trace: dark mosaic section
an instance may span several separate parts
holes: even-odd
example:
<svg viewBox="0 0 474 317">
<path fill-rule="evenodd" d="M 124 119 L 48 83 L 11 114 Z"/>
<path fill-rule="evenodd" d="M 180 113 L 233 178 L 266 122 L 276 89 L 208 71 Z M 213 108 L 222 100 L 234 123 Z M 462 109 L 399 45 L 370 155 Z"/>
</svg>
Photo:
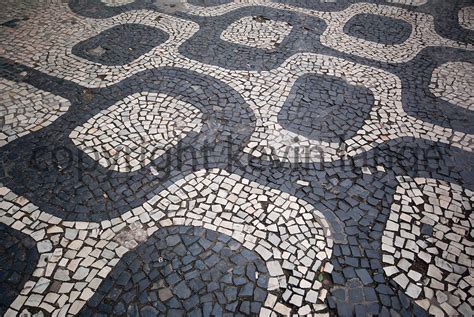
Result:
<svg viewBox="0 0 474 317">
<path fill-rule="evenodd" d="M 347 236 L 347 243 L 336 243 L 333 249 L 333 258 L 331 262 L 334 267 L 331 277 L 333 285 L 328 296 L 328 304 L 330 308 L 337 316 L 370 315 L 385 315 L 395 311 L 402 314 L 413 314 L 413 307 L 410 300 L 402 293 L 396 294 L 389 280 L 385 278 L 381 262 L 380 239 L 389 210 L 397 184 L 396 175 L 393 171 L 378 172 L 372 167 L 372 174 L 364 174 L 353 168 L 355 175 L 340 182 L 330 191 L 338 193 L 335 198 L 330 200 L 337 216 L 344 224 L 344 231 Z M 382 164 L 383 158 L 389 159 L 388 154 L 375 157 Z M 408 158 L 410 145 L 406 144 L 407 148 L 405 150 Z M 403 162 L 398 160 L 397 165 Z M 416 151 L 416 146 L 411 149 Z M 391 144 L 395 148 L 397 144 Z M 410 154 L 416 156 L 416 152 Z M 400 300 L 404 300 L 403 306 Z"/>
<path fill-rule="evenodd" d="M 220 316 L 224 314 L 235 316 L 257 315 L 267 295 L 268 273 L 264 261 L 230 237 L 207 229 L 196 227 L 179 226 L 159 229 L 152 237 L 132 251 L 126 253 L 109 275 L 101 284 L 95 295 L 90 299 L 79 315 L 86 316 L 105 314 L 109 315 L 174 316 Z"/>
<path fill-rule="evenodd" d="M 455 1 L 435 0 L 430 0 L 427 4 L 420 6 L 415 6 L 393 3 L 389 3 L 384 0 L 351 0 L 329 1 L 297 0 L 273 0 L 273 1 L 299 7 L 324 11 L 340 11 L 346 9 L 352 4 L 362 2 L 374 3 L 384 5 L 400 7 L 410 11 L 425 13 L 432 15 L 434 18 L 436 32 L 443 36 L 457 41 L 469 43 L 474 43 L 474 31 L 465 29 L 460 26 L 458 22 L 458 11 L 463 7 L 472 5 L 472 0 L 459 0 Z M 126 11 L 141 9 L 149 9 L 170 12 L 170 8 L 154 4 L 154 2 L 146 0 L 138 0 L 133 3 L 117 7 L 110 7 L 106 6 L 99 0 L 70 0 L 69 5 L 74 12 L 81 15 L 89 17 L 100 18 L 110 17 Z M 218 1 L 223 0 L 208 0 L 213 4 Z M 191 0 L 194 1 L 202 1 L 204 6 L 204 0 Z"/>
<path fill-rule="evenodd" d="M 429 1 L 427 5 L 423 6 L 420 11 L 433 15 L 435 23 L 435 29 L 437 33 L 445 37 L 458 41 L 473 44 L 474 42 L 474 30 L 468 30 L 460 26 L 458 20 L 458 13 L 461 8 L 468 6 L 472 6 L 473 4 L 472 0 L 463 0 L 451 1 L 435 0 L 433 1 Z"/>
<path fill-rule="evenodd" d="M 370 90 L 362 86 L 353 86 L 339 78 L 312 74 L 300 77 L 295 83 L 289 95 L 278 116 L 278 122 L 286 129 L 309 138 L 329 142 L 337 142 L 351 138 L 362 126 L 369 113 L 374 101 L 373 95 Z"/>
<path fill-rule="evenodd" d="M 449 62 L 468 62 L 472 63 L 474 56 L 472 52 L 458 49 L 448 48 L 428 48 L 420 52 L 413 60 L 399 66 L 394 72 L 402 81 L 402 104 L 404 109 L 408 114 L 428 122 L 453 129 L 453 130 L 471 134 L 474 133 L 474 111 L 463 108 L 433 95 L 430 90 L 429 87 L 433 70 L 443 64 Z"/>
<path fill-rule="evenodd" d="M 346 9 L 351 3 L 356 2 L 352 0 L 328 1 L 324 1 L 302 0 L 273 0 L 273 2 L 287 4 L 292 6 L 304 8 L 317 10 L 324 11 L 338 11 Z M 370 0 L 369 0 L 365 2 L 370 2 Z"/>
<path fill-rule="evenodd" d="M 343 30 L 347 35 L 382 44 L 391 45 L 401 44 L 408 39 L 412 31 L 411 25 L 407 22 L 402 20 L 389 17 L 372 14 L 358 14 L 351 18 L 344 26 Z"/>
<path fill-rule="evenodd" d="M 84 89 L 72 83 L 45 75 L 25 67 L 4 63 L 3 76 L 15 80 L 23 80 L 41 89 L 53 92 L 70 100 L 72 104 L 68 112 L 47 127 L 8 144 L 1 149 L 0 158 L 4 164 L 0 177 L 0 181 L 17 193 L 26 197 L 37 206 L 63 219 L 76 220 L 98 221 L 115 217 L 141 204 L 175 181 L 196 170 L 204 168 L 228 166 L 228 162 L 246 143 L 254 128 L 254 116 L 239 94 L 226 85 L 213 78 L 182 69 L 162 68 L 158 70 L 146 71 L 131 77 L 111 87 L 103 89 Z M 143 91 L 164 93 L 193 105 L 202 112 L 203 126 L 200 133 L 190 133 L 175 146 L 147 166 L 135 172 L 125 173 L 114 172 L 104 168 L 75 146 L 69 137 L 70 132 L 77 126 L 82 124 L 101 110 L 109 107 L 129 95 Z M 18 75 L 24 71 L 29 74 L 25 77 Z"/>
<path fill-rule="evenodd" d="M 205 63 L 227 68 L 233 70 L 267 70 L 277 67 L 286 59 L 297 52 L 307 52 L 316 51 L 319 46 L 319 38 L 326 27 L 326 23 L 319 19 L 290 12 L 262 7 L 252 7 L 239 9 L 217 17 L 192 17 L 193 21 L 198 22 L 200 29 L 195 35 L 180 46 L 179 52 L 187 57 Z M 263 24 L 266 20 L 283 21 L 292 26 L 292 30 L 288 36 L 273 49 L 269 50 L 241 45 L 222 40 L 219 35 L 231 24 L 245 16 L 257 17 Z M 181 17 L 192 18 L 182 13 Z"/>
<path fill-rule="evenodd" d="M 36 242 L 29 236 L 5 225 L 0 222 L 0 311 L 0 315 L 4 314 L 23 288 L 24 285 L 29 279 L 34 270 L 39 259 L 39 254 L 36 247 Z"/>
<path fill-rule="evenodd" d="M 66 219 L 99 220 L 116 216 L 140 204 L 171 183 L 196 169 L 204 167 L 221 167 L 264 185 L 284 191 L 303 199 L 325 214 L 331 223 L 335 244 L 331 282 L 333 286 L 328 296 L 328 303 L 333 315 L 424 315 L 382 272 L 380 240 L 386 222 L 396 185 L 395 175 L 405 175 L 437 178 L 474 189 L 474 154 L 447 145 L 408 138 L 393 140 L 355 158 L 339 160 L 331 163 L 313 164 L 289 164 L 253 159 L 249 162 L 239 152 L 253 129 L 253 116 L 241 98 L 228 87 L 217 81 L 188 71 L 169 69 L 141 73 L 108 89 L 84 89 L 69 82 L 43 75 L 4 60 L 1 65 L 1 76 L 25 81 L 40 88 L 66 97 L 73 103 L 68 114 L 49 127 L 2 147 L 0 181 L 17 192 L 22 193 L 36 204 Z M 450 61 L 473 61 L 471 52 L 446 48 L 423 49 L 413 61 L 401 64 L 381 63 L 320 47 L 317 39 L 324 28 L 303 15 L 293 17 L 262 8 L 238 10 L 217 18 L 202 18 L 179 15 L 196 21 L 204 31 L 197 40 L 191 38 L 185 52 L 201 60 L 231 68 L 246 69 L 265 69 L 277 66 L 288 56 L 300 51 L 312 51 L 341 57 L 351 61 L 380 68 L 394 73 L 402 79 L 403 109 L 414 117 L 462 132 L 474 133 L 472 112 L 432 96 L 428 87 L 432 70 L 441 64 Z M 73 128 L 126 95 L 147 89 L 168 93 L 197 105 L 205 114 L 206 123 L 203 131 L 186 139 L 180 144 L 181 148 L 199 149 L 198 153 L 187 151 L 180 157 L 178 148 L 167 152 L 167 160 L 157 159 L 155 165 L 170 163 L 169 172 L 155 176 L 148 167 L 133 173 L 116 173 L 105 170 L 79 151 L 66 137 Z M 284 43 L 270 53 L 220 42 L 215 38 L 231 23 L 244 15 L 260 15 L 270 18 L 277 16 L 292 24 L 295 30 Z M 87 308 L 86 312 L 107 312 L 118 307 L 126 312 L 156 315 L 162 311 L 150 305 L 146 297 L 142 304 L 136 290 L 137 305 L 125 306 L 124 286 L 116 283 L 126 271 L 133 281 L 130 266 L 142 255 L 137 255 L 129 263 L 121 262 L 121 269 L 104 287 L 96 306 Z M 437 31 L 444 36 L 465 42 L 472 42 L 472 31 L 461 30 L 457 23 L 457 11 L 461 6 L 472 5 L 471 0 L 449 1 L 431 0 L 428 5 L 417 7 L 402 6 L 410 10 L 434 14 Z M 104 6 L 99 0 L 89 1 L 74 0 L 69 2 L 74 11 L 87 16 L 108 17 L 128 10 L 148 7 L 146 3 L 138 2 L 118 8 Z M 280 0 L 294 5 L 335 10 L 342 9 L 354 1 L 333 2 Z M 163 284 L 152 290 L 148 285 L 144 294 L 153 293 L 166 312 L 179 308 L 166 305 L 180 298 L 174 292 L 168 301 L 160 302 L 160 290 L 172 288 L 163 274 Z M 307 111 L 317 116 L 319 112 L 310 110 L 314 102 L 319 106 L 335 96 L 323 95 L 322 101 L 304 99 L 304 93 L 299 101 L 308 105 Z M 210 159 L 207 163 L 202 157 L 205 139 L 217 144 L 207 154 Z M 372 26 L 369 35 L 379 39 L 381 30 Z M 299 179 L 308 180 L 308 187 L 297 184 Z M 287 121 L 287 128 L 299 130 L 298 126 Z M 233 135 L 237 142 L 227 141 L 228 135 Z M 372 173 L 362 173 L 362 167 L 368 167 Z M 290 107 L 280 114 L 289 117 Z M 235 311 L 241 313 L 242 304 L 238 304 Z M 310 129 L 303 128 L 299 133 L 310 133 Z M 68 152 L 73 158 L 73 164 L 69 163 Z M 23 71 L 27 72 L 26 78 L 18 75 Z M 177 283 L 187 283 L 185 276 Z M 123 304 L 111 301 L 118 297 Z M 219 306 L 225 311 L 228 303 Z M 341 91 L 352 90 L 344 86 Z M 294 119 L 304 121 L 295 114 Z M 147 274 L 144 264 L 141 269 Z M 200 308 L 204 314 L 204 304 Z"/>
<path fill-rule="evenodd" d="M 72 53 L 89 61 L 107 65 L 124 65 L 129 63 L 159 45 L 163 43 L 169 38 L 168 34 L 160 29 L 138 24 L 124 24 L 110 28 L 91 38 L 77 44 L 72 49 Z"/>
<path fill-rule="evenodd" d="M 385 276 L 382 266 L 381 239 L 398 182 L 395 176 L 427 177 L 447 181 L 474 190 L 474 154 L 447 145 L 411 138 L 400 138 L 380 145 L 368 152 L 348 160 L 315 164 L 311 169 L 295 164 L 253 163 L 246 170 L 246 177 L 273 188 L 277 188 L 303 199 L 322 212 L 331 223 L 331 229 L 335 243 L 331 262 L 334 266 L 329 285 L 330 289 L 327 300 L 331 312 L 334 316 L 373 315 L 383 316 L 393 314 L 424 316 L 427 315 L 405 295 L 394 282 Z M 301 186 L 294 182 L 299 179 L 309 180 L 309 186 Z M 371 174 L 362 172 L 362 167 L 367 167 Z"/>
<path fill-rule="evenodd" d="M 68 4 L 72 11 L 76 13 L 87 17 L 96 18 L 106 18 L 110 17 L 129 11 L 133 10 L 146 9 L 154 9 L 156 8 L 151 1 L 139 0 L 120 6 L 107 6 L 99 0 L 69 0 Z"/>
<path fill-rule="evenodd" d="M 198 6 L 209 7 L 216 6 L 224 4 L 234 2 L 231 0 L 189 0 L 188 3 Z"/>
</svg>

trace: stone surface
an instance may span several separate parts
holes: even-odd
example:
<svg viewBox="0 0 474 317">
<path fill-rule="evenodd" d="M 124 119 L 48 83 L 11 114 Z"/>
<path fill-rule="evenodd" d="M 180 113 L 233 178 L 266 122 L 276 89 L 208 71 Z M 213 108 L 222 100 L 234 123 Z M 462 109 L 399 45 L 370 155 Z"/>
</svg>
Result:
<svg viewBox="0 0 474 317">
<path fill-rule="evenodd" d="M 474 110 L 474 94 L 471 89 L 474 85 L 474 64 L 463 62 L 455 62 L 449 63 L 450 62 L 442 65 L 433 70 L 433 74 L 431 80 L 430 90 L 434 95 L 463 108 L 470 110 Z"/>
<path fill-rule="evenodd" d="M 258 48 L 270 50 L 280 45 L 290 33 L 292 29 L 292 26 L 285 22 L 271 20 L 263 16 L 255 16 L 251 17 L 245 17 L 235 22 L 222 32 L 221 37 L 223 40 L 242 45 Z"/>
<path fill-rule="evenodd" d="M 152 49 L 157 46 L 164 43 L 169 37 L 165 32 L 157 28 L 139 24 L 124 24 L 113 27 L 102 32 L 98 35 L 77 44 L 72 49 L 72 53 L 78 56 L 93 62 L 106 65 L 122 65 L 127 64 L 138 58 Z"/>
<path fill-rule="evenodd" d="M 400 44 L 407 40 L 411 32 L 411 25 L 405 21 L 388 17 L 384 17 L 379 15 L 363 14 L 353 16 L 344 26 L 344 31 L 351 36 L 361 38 L 365 40 L 387 45 L 393 45 Z"/>
<path fill-rule="evenodd" d="M 1 126 L 0 137 L 0 147 L 12 141 L 33 131 L 36 131 L 49 125 L 67 111 L 70 105 L 70 101 L 45 91 L 40 90 L 30 85 L 23 83 L 18 83 L 2 78 L 0 81 L 0 122 Z"/>
<path fill-rule="evenodd" d="M 470 30 L 474 30 L 474 6 L 467 6 L 460 9 L 458 15 L 458 19 L 459 23 L 462 27 L 467 29 Z"/>
<path fill-rule="evenodd" d="M 472 213 L 474 181 L 472 82 L 472 5 L 464 1 L 420 0 L 353 1 L 277 0 L 272 1 L 190 0 L 131 1 L 127 0 L 70 0 L 66 1 L 9 1 L 0 11 L 0 223 L 0 247 L 1 313 L 8 316 L 125 315 L 255 316 L 292 315 L 385 316 L 472 315 L 473 274 Z"/>
<path fill-rule="evenodd" d="M 0 314 L 4 315 L 12 304 L 13 305 L 17 295 L 31 276 L 36 266 L 39 259 L 39 255 L 34 240 L 26 235 L 12 228 L 0 223 L 0 261 L 1 265 L 0 284 L 0 290 L 2 295 L 0 299 Z"/>
<path fill-rule="evenodd" d="M 192 132 L 196 133 L 201 129 L 202 123 L 200 110 L 191 105 L 166 95 L 153 93 L 147 94 L 142 93 L 129 96 L 123 100 L 98 114 L 82 125 L 72 131 L 70 137 L 77 146 L 104 167 L 122 172 L 133 171 L 142 168 L 174 146 L 188 134 Z M 147 119 L 141 121 L 142 117 Z"/>
<path fill-rule="evenodd" d="M 180 226 L 161 229 L 132 251 L 126 253 L 99 287 L 97 291 L 82 310 L 80 315 L 87 316 L 95 314 L 118 314 L 122 311 L 139 311 L 143 314 L 153 316 L 160 314 L 188 314 L 197 310 L 204 314 L 207 304 L 212 310 L 230 313 L 242 311 L 247 303 L 259 310 L 266 296 L 266 283 L 268 275 L 264 262 L 253 253 L 243 248 L 241 244 L 230 238 L 203 228 Z M 254 275 L 247 277 L 249 270 L 259 272 L 257 280 Z M 168 237 L 177 237 L 178 243 L 169 244 Z M 241 261 L 236 259 L 242 251 L 247 253 Z M 211 241 L 203 249 L 201 239 Z M 249 284 L 253 285 L 248 293 L 245 290 Z M 216 261 L 210 259 L 215 257 Z"/>
<path fill-rule="evenodd" d="M 392 261 L 384 257 L 385 273 L 403 289 L 410 298 L 422 300 L 431 298 L 436 291 L 436 301 L 431 303 L 430 309 L 443 311 L 448 315 L 460 313 L 462 309 L 460 305 L 463 301 L 472 301 L 472 285 L 470 285 L 472 278 L 460 275 L 472 271 L 474 267 L 471 254 L 472 243 L 469 238 L 474 220 L 472 213 L 474 202 L 473 193 L 458 186 L 433 179 L 418 178 L 414 180 L 408 177 L 399 177 L 400 187 L 408 191 L 409 195 L 399 195 L 393 203 L 390 219 L 399 219 L 400 230 L 394 230 L 387 225 L 383 235 L 388 247 L 387 251 L 394 257 L 396 266 L 392 266 Z M 453 305 L 443 305 L 448 299 L 448 293 L 453 299 Z M 430 230 L 419 230 L 425 226 L 429 226 Z M 398 243 L 403 236 L 404 243 Z M 423 211 L 419 210 L 417 206 L 422 206 Z M 448 291 L 442 294 L 439 289 Z M 433 254 L 427 257 L 425 252 Z M 424 249 L 421 253 L 419 246 Z M 412 255 L 407 259 L 408 254 Z M 405 252 L 405 257 L 401 258 Z"/>
</svg>

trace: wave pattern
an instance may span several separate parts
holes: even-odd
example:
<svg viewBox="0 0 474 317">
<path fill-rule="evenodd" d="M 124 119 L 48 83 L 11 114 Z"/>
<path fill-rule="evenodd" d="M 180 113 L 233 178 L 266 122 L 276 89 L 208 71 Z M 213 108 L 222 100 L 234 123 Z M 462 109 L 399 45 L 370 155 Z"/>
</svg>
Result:
<svg viewBox="0 0 474 317">
<path fill-rule="evenodd" d="M 467 0 L 454 1 L 430 0 L 413 1 L 175 0 L 74 0 L 50 1 L 34 4 L 9 4 L 0 20 L 0 127 L 0 264 L 1 314 L 85 315 L 286 315 L 473 315 L 473 257 L 472 217 L 474 181 L 473 45 L 472 4 Z"/>
</svg>

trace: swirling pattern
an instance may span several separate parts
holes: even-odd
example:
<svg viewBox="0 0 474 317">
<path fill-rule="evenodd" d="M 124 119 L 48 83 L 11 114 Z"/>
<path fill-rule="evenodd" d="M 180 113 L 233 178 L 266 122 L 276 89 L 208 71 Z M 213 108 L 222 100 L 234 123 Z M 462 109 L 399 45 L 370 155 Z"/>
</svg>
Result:
<svg viewBox="0 0 474 317">
<path fill-rule="evenodd" d="M 262 315 L 473 315 L 472 215 L 474 180 L 474 129 L 472 64 L 474 45 L 471 1 L 419 0 L 370 0 L 366 1 L 222 0 L 72 0 L 61 3 L 9 3 L 0 14 L 0 210 L 1 290 L 0 314 L 13 315 L 37 313 L 45 315 Z"/>
</svg>

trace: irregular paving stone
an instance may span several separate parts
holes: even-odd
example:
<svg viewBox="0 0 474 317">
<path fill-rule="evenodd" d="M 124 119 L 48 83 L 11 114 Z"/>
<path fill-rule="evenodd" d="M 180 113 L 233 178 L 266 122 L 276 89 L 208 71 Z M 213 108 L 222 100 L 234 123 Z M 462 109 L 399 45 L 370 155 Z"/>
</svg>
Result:
<svg viewBox="0 0 474 317">
<path fill-rule="evenodd" d="M 278 114 L 278 122 L 285 128 L 296 133 L 312 139 L 329 142 L 333 142 L 343 139 L 350 139 L 362 126 L 374 102 L 373 95 L 369 90 L 363 87 L 349 85 L 344 80 L 327 76 L 311 75 L 306 75 L 299 78 L 293 86 L 292 90 L 285 103 Z"/>
<path fill-rule="evenodd" d="M 67 111 L 70 105 L 69 101 L 59 96 L 55 96 L 48 92 L 40 90 L 30 85 L 23 83 L 17 83 L 4 79 L 0 79 L 0 122 L 1 126 L 0 139 L 0 146 L 1 146 L 33 131 L 49 125 Z M 34 96 L 34 99 L 30 99 L 29 96 Z"/>
<path fill-rule="evenodd" d="M 463 219 L 459 210 L 467 210 L 472 200 L 458 199 L 472 194 L 472 112 L 469 105 L 471 48 L 471 8 L 464 1 L 378 1 L 376 5 L 354 1 L 308 1 L 278 0 L 278 3 L 230 3 L 228 0 L 190 0 L 191 6 L 182 1 L 72 0 L 50 8 L 47 5 L 10 3 L 0 13 L 3 25 L 0 74 L 9 83 L 4 88 L 7 114 L 0 119 L 0 126 L 20 119 L 29 135 L 15 132 L 2 140 L 0 181 L 14 190 L 1 199 L 0 220 L 13 228 L 21 228 L 37 241 L 42 252 L 55 252 L 47 256 L 59 269 L 52 265 L 45 268 L 46 254 L 42 254 L 41 267 L 35 272 L 36 285 L 24 285 L 47 294 L 44 299 L 32 290 L 25 305 L 21 296 L 13 305 L 19 315 L 26 306 L 25 313 L 76 313 L 86 301 L 105 315 L 283 314 L 328 311 L 322 302 L 327 297 L 331 313 L 389 315 L 457 314 L 471 315 L 472 279 L 467 278 L 471 262 L 470 240 L 463 237 L 473 224 L 465 219 L 455 224 L 443 219 Z M 164 153 L 154 156 L 153 146 L 178 136 L 173 132 L 184 120 L 197 117 L 186 111 L 180 120 L 173 117 L 181 111 L 168 104 L 151 117 L 131 102 L 114 126 L 83 127 L 104 115 L 103 112 L 131 95 L 139 99 L 156 93 L 199 110 L 200 129 L 179 137 Z M 176 260 L 153 257 L 147 252 L 128 258 L 154 231 L 149 224 L 163 218 L 211 228 L 206 239 L 188 236 L 178 241 L 173 234 L 167 246 L 165 236 L 157 244 L 173 250 Z M 335 146 L 324 149 L 332 159 L 310 163 L 294 158 L 289 165 L 278 156 L 269 161 L 260 147 L 271 143 L 271 132 L 283 132 L 284 150 L 312 145 L 311 135 L 324 141 L 338 140 Z M 111 146 L 114 140 L 143 148 L 142 155 L 131 158 L 131 169 L 110 169 L 101 165 L 100 157 L 87 156 L 71 134 L 78 127 L 88 132 L 80 135 L 83 141 L 98 149 L 102 145 Z M 322 271 L 326 266 L 322 261 L 331 255 L 318 253 L 308 246 L 326 247 L 323 234 L 295 214 L 311 214 L 291 206 L 294 196 L 322 211 L 336 241 L 329 271 Z M 37 116 L 38 91 L 20 88 L 24 84 L 70 102 L 57 119 L 45 122 Z M 246 184 L 217 180 L 208 188 L 188 175 L 196 170 L 217 167 L 245 177 Z M 432 194 L 419 196 L 418 188 L 398 186 L 395 175 L 411 175 L 417 184 L 427 177 L 444 181 L 430 186 L 442 197 L 437 203 Z M 321 77 L 310 87 L 320 95 L 309 100 L 292 95 L 301 78 Z M 268 275 L 264 260 L 284 259 L 272 270 L 286 276 L 291 271 L 288 281 Z M 205 271 L 222 269 L 221 261 L 238 270 L 224 273 L 217 282 Z M 109 273 L 123 254 L 129 260 L 121 274 Z M 280 189 L 290 196 L 269 203 L 266 194 Z M 171 203 L 152 210 L 164 201 L 145 202 L 162 193 L 175 192 L 165 198 Z M 155 133 L 156 117 L 173 116 Z M 304 104 L 304 113 L 287 120 L 292 109 Z M 392 205 L 402 206 L 400 219 L 392 219 Z M 151 268 L 142 263 L 167 263 L 163 271 Z M 275 221 L 276 206 L 282 208 L 285 221 Z M 259 259 L 261 268 L 238 269 Z M 34 111 L 20 112 L 20 104 L 34 105 Z M 438 294 L 432 290 L 445 287 L 456 294 Z M 212 225 L 227 233 L 218 237 L 212 234 Z M 192 218 L 181 217 L 184 209 L 195 211 Z M 103 136 L 111 129 L 121 130 L 109 139 Z M 70 53 L 75 44 L 85 59 Z M 431 216 L 422 221 L 416 218 L 420 211 Z M 427 306 L 416 298 L 425 295 L 431 304 Z M 275 116 L 261 110 L 274 105 Z M 41 208 L 25 204 L 26 196 Z M 106 245 L 116 232 L 116 244 Z M 42 275 L 58 278 L 50 284 Z M 157 54 L 142 55 L 158 46 Z M 421 290 L 424 278 L 432 282 Z M 180 297 L 174 293 L 178 284 L 182 292 Z M 253 226 L 251 219 L 266 219 Z M 304 279 L 294 273 L 303 268 Z M 253 190 L 242 198 L 247 186 Z"/>
<path fill-rule="evenodd" d="M 98 160 L 99 164 L 107 168 L 120 171 L 132 171 L 142 168 L 174 146 L 190 132 L 199 132 L 202 125 L 201 113 L 192 105 L 162 94 L 147 94 L 130 95 L 125 99 L 96 115 L 83 125 L 77 127 L 71 132 L 70 137 L 77 146 L 92 158 Z M 138 120 L 144 115 L 149 120 Z"/>
<path fill-rule="evenodd" d="M 39 259 L 39 254 L 36 248 L 36 242 L 29 236 L 21 232 L 0 223 L 0 292 L 2 295 L 0 298 L 0 315 L 5 314 L 11 304 L 19 294 L 25 284 L 29 279 L 34 271 Z"/>
<path fill-rule="evenodd" d="M 135 303 L 139 304 L 137 308 L 142 314 L 156 315 L 161 314 L 174 314 L 176 308 L 183 309 L 189 314 L 199 305 L 198 311 L 202 312 L 204 302 L 215 301 L 223 312 L 229 312 L 229 304 L 236 300 L 238 310 L 245 302 L 240 300 L 241 296 L 246 298 L 245 305 L 256 304 L 262 306 L 266 296 L 259 295 L 258 299 L 253 291 L 255 282 L 249 281 L 245 273 L 250 266 L 255 268 L 261 277 L 268 275 L 263 261 L 256 257 L 251 261 L 246 260 L 240 265 L 236 265 L 230 262 L 228 256 L 223 256 L 224 250 L 228 250 L 229 243 L 235 243 L 239 247 L 231 252 L 231 256 L 237 254 L 244 248 L 241 244 L 232 239 L 218 252 L 213 251 L 214 246 L 219 243 L 214 233 L 206 229 L 195 227 L 178 226 L 160 229 L 145 242 L 141 244 L 135 249 L 125 254 L 83 309 L 81 315 L 94 315 L 107 312 L 108 307 L 116 307 L 120 303 L 128 312 Z M 180 262 L 189 252 L 189 247 L 200 242 L 192 237 L 205 238 L 210 242 L 209 247 L 201 251 L 187 267 L 181 266 L 171 268 L 174 262 Z M 130 279 L 125 285 L 120 282 L 122 274 L 131 270 L 135 275 L 145 273 L 143 277 L 147 284 L 145 288 L 140 287 L 140 292 L 137 283 Z M 199 269 L 195 267 L 198 261 L 203 260 L 211 253 L 218 257 L 219 265 Z M 140 270 L 135 272 L 129 265 L 135 261 L 139 261 L 141 267 L 148 267 L 145 271 Z M 159 243 L 168 237 L 175 237 L 179 240 L 176 245 L 174 240 L 172 245 Z M 244 279 L 246 283 L 238 287 L 232 287 L 232 281 L 239 278 Z M 185 268 L 194 266 L 197 274 L 190 276 Z M 209 285 L 212 280 L 216 283 L 217 288 L 211 290 L 204 285 Z M 229 282 L 223 282 L 222 277 L 230 273 L 232 277 Z M 193 244 L 187 245 L 183 242 L 190 239 L 195 240 Z M 167 278 L 172 275 L 176 276 L 176 280 L 172 282 Z M 185 252 L 181 254 L 176 251 L 183 247 Z M 258 287 L 259 292 L 267 292 L 263 289 Z M 221 292 L 225 293 L 225 297 L 220 297 Z M 139 298 L 144 294 L 143 301 Z M 229 293 L 233 288 L 234 294 Z"/>
<path fill-rule="evenodd" d="M 458 19 L 459 23 L 463 28 L 471 30 L 474 30 L 474 6 L 468 6 L 461 8 L 458 12 Z"/>
<path fill-rule="evenodd" d="M 351 18 L 344 26 L 344 32 L 352 36 L 365 39 L 365 40 L 387 45 L 394 45 L 403 43 L 410 35 L 412 31 L 412 28 L 410 24 L 402 20 L 371 14 L 359 14 Z"/>
<path fill-rule="evenodd" d="M 288 36 L 292 29 L 290 24 L 280 21 L 274 21 L 262 16 L 255 16 L 253 17 L 245 17 L 235 22 L 222 32 L 221 38 L 229 42 L 252 47 L 264 49 L 272 49 L 280 45 L 283 40 Z"/>
<path fill-rule="evenodd" d="M 468 237 L 472 222 L 473 192 L 456 185 L 434 179 L 399 177 L 400 186 L 397 191 L 401 194 L 394 200 L 390 216 L 391 220 L 398 223 L 400 229 L 393 230 L 387 226 L 383 238 L 388 247 L 386 251 L 395 258 L 395 266 L 389 265 L 385 271 L 406 293 L 410 298 L 419 299 L 428 298 L 438 289 L 447 290 L 451 296 L 458 298 L 454 307 L 447 305 L 442 305 L 447 299 L 447 294 L 437 294 L 437 302 L 430 305 L 430 311 L 442 310 L 449 315 L 453 314 L 463 300 L 471 301 L 472 292 L 466 288 L 467 293 L 461 290 L 470 283 L 471 278 L 461 277 L 455 278 L 452 274 L 455 269 L 460 273 L 473 270 L 470 252 L 470 247 L 472 243 Z M 422 225 L 430 225 L 432 230 L 421 232 Z M 426 253 L 433 253 L 433 256 L 420 256 Z M 389 258 L 385 258 L 385 265 L 390 264 Z M 423 207 L 422 212 L 418 206 Z M 419 283 L 422 278 L 423 284 Z"/>
<path fill-rule="evenodd" d="M 140 24 L 125 24 L 112 27 L 102 32 L 96 36 L 75 45 L 72 49 L 72 53 L 90 61 L 106 65 L 122 65 L 127 64 L 149 51 L 153 48 L 165 42 L 169 37 L 163 30 Z"/>
<path fill-rule="evenodd" d="M 474 110 L 474 95 L 471 88 L 474 84 L 474 64 L 462 62 L 448 62 L 434 69 L 431 78 L 430 90 L 434 95 L 443 99 L 456 105 L 470 110 Z"/>
</svg>

